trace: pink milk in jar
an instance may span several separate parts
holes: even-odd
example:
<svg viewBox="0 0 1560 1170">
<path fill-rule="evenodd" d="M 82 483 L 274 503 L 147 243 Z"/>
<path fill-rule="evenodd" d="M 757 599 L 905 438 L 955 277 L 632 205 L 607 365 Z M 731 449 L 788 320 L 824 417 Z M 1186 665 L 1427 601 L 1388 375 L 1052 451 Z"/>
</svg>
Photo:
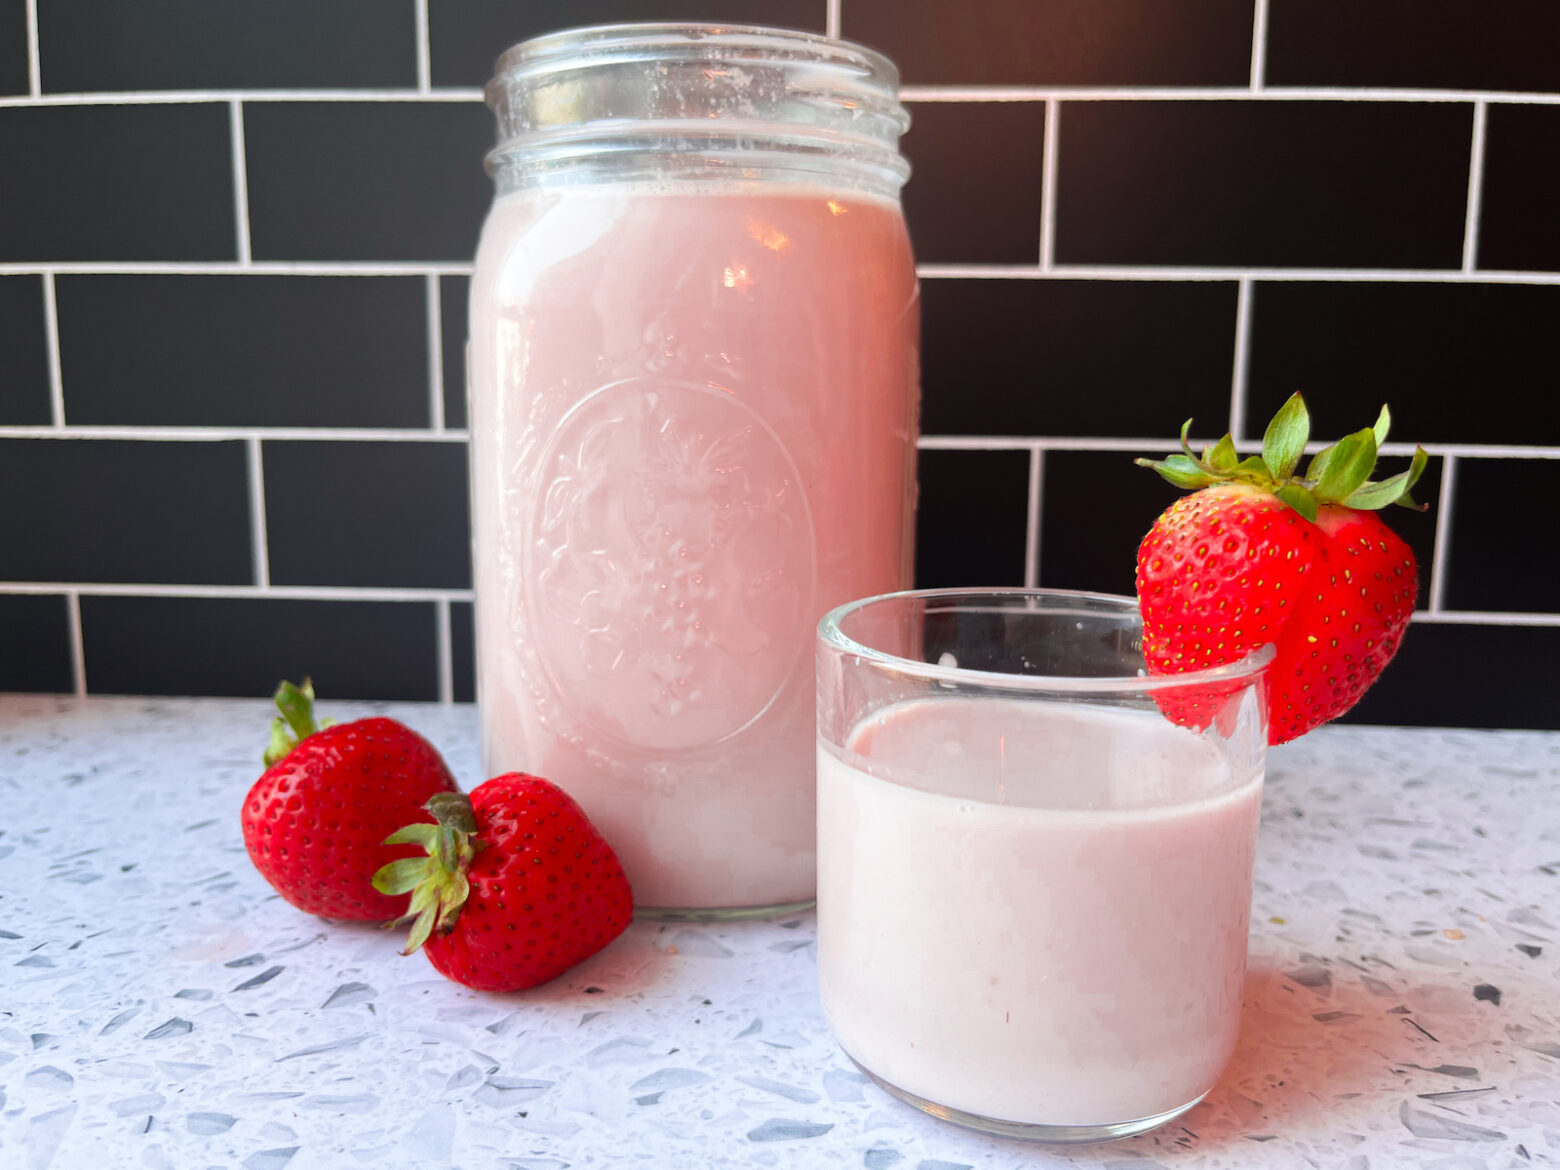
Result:
<svg viewBox="0 0 1560 1170">
<path fill-rule="evenodd" d="M 500 121 L 500 144 L 490 157 L 499 195 L 484 228 L 471 293 L 469 380 L 479 699 L 488 772 L 523 770 L 547 777 L 573 794 L 621 857 L 641 908 L 697 914 L 759 912 L 811 901 L 815 888 L 813 630 L 822 613 L 846 600 L 909 585 L 918 393 L 918 303 L 913 261 L 897 196 L 907 169 L 893 145 L 907 122 L 894 96 L 894 67 L 870 51 L 802 33 L 686 26 L 620 26 L 553 35 L 511 49 L 487 92 Z"/>
</svg>

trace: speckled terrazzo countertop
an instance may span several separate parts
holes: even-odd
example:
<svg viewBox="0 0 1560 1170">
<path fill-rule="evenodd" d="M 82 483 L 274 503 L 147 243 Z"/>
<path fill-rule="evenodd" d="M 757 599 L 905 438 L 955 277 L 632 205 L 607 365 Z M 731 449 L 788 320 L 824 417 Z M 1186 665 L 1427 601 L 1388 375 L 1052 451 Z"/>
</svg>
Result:
<svg viewBox="0 0 1560 1170">
<path fill-rule="evenodd" d="M 1221 1085 L 1179 1125 L 1117 1145 L 1058 1151 L 981 1138 L 931 1121 L 864 1082 L 834 1045 L 816 1001 L 812 916 L 710 928 L 639 922 L 602 954 L 550 986 L 521 996 L 483 996 L 442 980 L 420 956 L 401 958 L 392 934 L 307 919 L 275 897 L 246 861 L 236 815 L 266 733 L 266 705 L 258 702 L 0 698 L 0 1167 L 242 1167 L 258 1170 L 419 1165 L 468 1168 L 832 1166 L 906 1170 L 1070 1166 L 1133 1170 L 1178 1167 L 1492 1168 L 1560 1165 L 1560 735 L 1329 728 L 1271 754 L 1241 1045 Z M 467 787 L 479 779 L 472 709 L 397 705 L 387 709 L 435 740 Z M 337 718 L 368 710 L 336 704 Z"/>
</svg>

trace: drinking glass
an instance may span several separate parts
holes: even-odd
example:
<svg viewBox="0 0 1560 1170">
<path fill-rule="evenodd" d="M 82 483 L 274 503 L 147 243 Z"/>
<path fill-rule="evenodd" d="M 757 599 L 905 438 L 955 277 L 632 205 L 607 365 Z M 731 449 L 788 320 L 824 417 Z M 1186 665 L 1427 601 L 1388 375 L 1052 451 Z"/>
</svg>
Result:
<svg viewBox="0 0 1560 1170">
<path fill-rule="evenodd" d="M 822 619 L 818 645 L 818 945 L 820 998 L 839 1042 L 855 1064 L 889 1092 L 938 1117 L 993 1134 L 1053 1142 L 1100 1141 L 1140 1133 L 1191 1109 L 1213 1085 L 1233 1050 L 1238 1030 L 1267 732 L 1264 684 L 1271 646 L 1224 668 L 1151 678 L 1143 668 L 1141 619 L 1135 599 L 1087 593 L 1015 589 L 973 592 L 937 590 L 891 594 L 845 604 Z"/>
</svg>

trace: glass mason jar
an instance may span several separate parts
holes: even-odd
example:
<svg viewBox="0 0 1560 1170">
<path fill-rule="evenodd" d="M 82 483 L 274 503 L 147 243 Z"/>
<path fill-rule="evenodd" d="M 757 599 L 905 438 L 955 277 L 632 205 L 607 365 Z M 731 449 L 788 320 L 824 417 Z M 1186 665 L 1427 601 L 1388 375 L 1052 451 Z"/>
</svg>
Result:
<svg viewBox="0 0 1560 1170">
<path fill-rule="evenodd" d="M 641 908 L 676 916 L 757 913 L 810 903 L 815 890 L 813 627 L 836 604 L 910 584 L 918 405 L 918 290 L 898 193 L 909 171 L 895 144 L 909 122 L 896 96 L 897 70 L 876 52 L 813 35 L 772 29 L 666 24 L 588 28 L 537 38 L 507 51 L 486 91 L 500 134 L 487 163 L 497 185 L 472 280 L 468 358 L 479 697 L 487 771 L 526 770 L 552 779 L 575 796 L 621 857 Z"/>
</svg>

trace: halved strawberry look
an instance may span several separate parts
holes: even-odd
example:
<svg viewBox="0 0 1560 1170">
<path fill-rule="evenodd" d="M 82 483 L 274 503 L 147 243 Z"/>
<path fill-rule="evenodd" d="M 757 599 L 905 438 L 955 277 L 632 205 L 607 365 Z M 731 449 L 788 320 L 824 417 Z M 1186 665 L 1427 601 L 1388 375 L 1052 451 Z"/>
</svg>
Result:
<svg viewBox="0 0 1560 1170">
<path fill-rule="evenodd" d="M 1261 455 L 1240 459 L 1230 434 L 1198 456 L 1186 442 L 1191 420 L 1182 427 L 1182 453 L 1160 461 L 1136 460 L 1178 486 L 1197 490 L 1168 507 L 1145 536 L 1137 553 L 1137 591 L 1144 624 L 1143 652 L 1150 674 L 1173 675 L 1236 662 L 1262 646 L 1275 643 L 1276 655 L 1266 674 L 1271 744 L 1287 742 L 1344 713 L 1358 701 L 1396 652 L 1414 609 L 1417 592 L 1416 562 L 1410 547 L 1375 514 L 1389 503 L 1417 509 L 1410 492 L 1428 462 L 1423 448 L 1416 448 L 1409 468 L 1379 483 L 1369 479 L 1391 422 L 1385 406 L 1375 424 L 1321 451 L 1297 474 L 1310 429 L 1304 398 L 1296 393 L 1267 426 Z M 1177 688 L 1158 697 L 1162 711 L 1178 724 L 1206 727 L 1230 688 Z"/>
</svg>

